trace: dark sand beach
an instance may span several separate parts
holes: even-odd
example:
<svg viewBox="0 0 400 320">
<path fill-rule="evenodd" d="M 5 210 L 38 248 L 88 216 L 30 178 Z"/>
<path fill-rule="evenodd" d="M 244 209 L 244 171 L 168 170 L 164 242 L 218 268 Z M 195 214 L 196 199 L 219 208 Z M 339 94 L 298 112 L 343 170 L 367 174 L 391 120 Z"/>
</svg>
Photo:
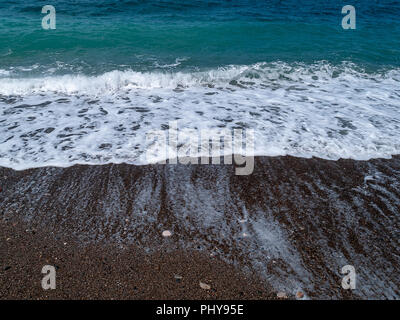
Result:
<svg viewBox="0 0 400 320">
<path fill-rule="evenodd" d="M 37 229 L 33 229 L 22 223 L 8 223 L 0 222 L 1 244 L 0 299 L 147 299 L 175 299 L 276 299 L 271 288 L 256 277 L 239 271 L 221 260 L 196 252 L 188 252 L 181 250 L 167 252 L 160 247 L 154 254 L 148 254 L 133 244 L 122 249 L 114 246 L 94 245 L 83 246 L 75 242 L 65 235 L 60 237 Z M 45 275 L 40 273 L 43 265 L 53 265 L 56 269 L 56 280 L 57 286 L 55 290 L 42 290 L 41 280 Z M 210 290 L 200 289 L 200 281 L 211 286 Z"/>
<path fill-rule="evenodd" d="M 383 299 L 400 297 L 400 157 L 367 161 L 307 159 L 288 157 L 257 157 L 253 174 L 248 176 L 235 176 L 233 165 L 154 165 L 138 166 L 123 164 L 97 166 L 79 165 L 67 168 L 46 167 L 21 171 L 0 167 L 0 295 L 2 299 L 86 299 L 261 299 L 276 298 L 277 292 L 285 292 L 288 298 L 294 298 L 299 290 L 310 299 Z M 45 291 L 40 287 L 41 268 L 48 263 L 57 268 L 57 290 Z M 357 273 L 357 290 L 348 291 L 341 288 L 341 267 L 353 264 Z M 211 290 L 200 289 L 199 281 L 210 284 Z M 161 233 L 169 229 L 173 236 L 165 238 Z"/>
</svg>

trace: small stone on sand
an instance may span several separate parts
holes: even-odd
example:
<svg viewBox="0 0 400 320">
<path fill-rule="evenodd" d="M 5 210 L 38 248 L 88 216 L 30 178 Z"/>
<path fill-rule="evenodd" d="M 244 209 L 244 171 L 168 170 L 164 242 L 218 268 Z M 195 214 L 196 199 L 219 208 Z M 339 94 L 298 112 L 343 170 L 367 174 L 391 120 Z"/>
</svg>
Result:
<svg viewBox="0 0 400 320">
<path fill-rule="evenodd" d="M 179 281 L 180 283 L 183 277 L 179 275 L 174 275 L 174 277 L 177 283 L 178 282 L 179 284 Z"/>
<path fill-rule="evenodd" d="M 281 299 L 286 299 L 287 297 L 286 293 L 284 292 L 278 292 L 277 295 L 278 298 Z"/>
<path fill-rule="evenodd" d="M 205 290 L 210 290 L 211 288 L 211 286 L 202 282 L 199 283 L 201 288 Z"/>
<path fill-rule="evenodd" d="M 172 235 L 171 231 L 167 230 L 166 230 L 162 232 L 162 236 L 165 237 L 170 237 Z"/>
<path fill-rule="evenodd" d="M 296 297 L 299 299 L 302 299 L 304 296 L 303 292 L 299 291 L 296 293 Z"/>
</svg>

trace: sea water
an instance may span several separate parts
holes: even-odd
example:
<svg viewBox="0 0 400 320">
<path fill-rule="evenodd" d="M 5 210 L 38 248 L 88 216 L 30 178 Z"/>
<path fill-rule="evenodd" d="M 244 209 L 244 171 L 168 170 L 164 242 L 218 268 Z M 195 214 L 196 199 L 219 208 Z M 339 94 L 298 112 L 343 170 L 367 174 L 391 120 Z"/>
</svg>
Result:
<svg viewBox="0 0 400 320">
<path fill-rule="evenodd" d="M 121 163 L 145 164 L 153 161 L 145 156 L 149 143 L 145 135 L 155 130 L 168 130 L 170 121 L 178 121 L 180 129 L 206 130 L 217 129 L 252 129 L 255 133 L 254 154 L 259 155 L 290 155 L 307 157 L 367 159 L 381 157 L 387 158 L 400 152 L 400 1 L 353 0 L 351 4 L 356 10 L 356 29 L 344 30 L 342 26 L 342 7 L 349 3 L 336 1 L 287 0 L 283 1 L 219 0 L 187 1 L 91 0 L 60 0 L 44 1 L 2 0 L 0 6 L 0 165 L 17 169 L 54 165 Z M 56 30 L 43 30 L 41 9 L 45 5 L 53 5 L 56 11 Z"/>
</svg>

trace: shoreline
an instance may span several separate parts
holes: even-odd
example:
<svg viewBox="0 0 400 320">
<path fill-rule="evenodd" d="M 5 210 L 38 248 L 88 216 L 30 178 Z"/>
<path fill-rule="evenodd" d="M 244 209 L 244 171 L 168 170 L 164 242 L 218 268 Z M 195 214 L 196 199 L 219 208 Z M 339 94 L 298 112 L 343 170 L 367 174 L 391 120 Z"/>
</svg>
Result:
<svg viewBox="0 0 400 320">
<path fill-rule="evenodd" d="M 159 286 L 154 292 L 142 295 L 141 299 L 161 298 L 170 299 L 207 299 L 207 290 L 200 289 L 196 275 L 207 269 L 217 289 L 212 299 L 275 299 L 277 292 L 285 292 L 290 299 L 300 291 L 309 299 L 383 299 L 400 297 L 400 253 L 398 247 L 400 223 L 400 156 L 394 156 L 390 159 L 374 159 L 370 161 L 305 159 L 287 156 L 283 157 L 256 157 L 253 175 L 235 177 L 233 165 L 157 165 L 137 166 L 124 164 L 96 166 L 78 165 L 66 168 L 46 167 L 22 171 L 0 168 L 0 217 L 2 234 L 13 232 L 20 238 L 14 243 L 2 238 L 1 253 L 12 261 L 31 261 L 47 241 L 47 236 L 57 240 L 50 246 L 56 256 L 63 257 L 66 268 L 80 274 L 81 267 L 77 259 L 87 247 L 92 261 L 103 255 L 121 257 L 112 267 L 116 275 L 126 275 L 126 264 L 135 264 L 143 253 L 152 261 L 151 266 L 184 265 L 182 273 L 186 272 L 190 290 L 183 293 L 174 287 L 164 296 L 172 275 L 164 267 L 159 280 L 152 267 L 144 266 L 135 274 L 143 275 L 150 287 Z M 351 292 L 340 288 L 341 266 L 355 265 L 359 287 Z M 83 296 L 87 298 L 98 296 L 98 279 L 108 279 L 103 270 L 94 264 L 87 270 L 93 270 L 92 284 Z M 27 296 L 27 289 L 9 288 L 1 293 L 3 298 Z M 103 298 L 135 298 L 126 286 L 125 295 L 115 291 L 103 292 Z M 62 297 L 79 297 L 80 291 L 75 287 L 70 292 L 58 293 Z M 62 246 L 63 242 L 76 244 L 76 256 Z M 2 282 L 7 283 L 12 275 L 2 267 Z M 35 235 L 25 235 L 23 225 L 36 231 Z M 30 279 L 23 280 L 15 269 L 13 275 L 27 285 Z M 32 298 L 49 298 L 36 290 Z M 161 233 L 166 230 L 171 230 L 172 237 L 164 238 Z M 28 242 L 37 243 L 35 250 L 28 250 Z M 39 290 L 41 277 L 40 269 L 37 273 Z M 250 274 L 254 275 L 253 280 L 245 280 Z"/>
</svg>

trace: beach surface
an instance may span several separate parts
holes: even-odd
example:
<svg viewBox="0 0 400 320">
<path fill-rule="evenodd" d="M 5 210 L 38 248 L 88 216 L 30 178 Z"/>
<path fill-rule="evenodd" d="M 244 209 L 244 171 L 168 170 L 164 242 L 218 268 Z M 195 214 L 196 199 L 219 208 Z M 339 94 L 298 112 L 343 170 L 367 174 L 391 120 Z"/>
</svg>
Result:
<svg viewBox="0 0 400 320">
<path fill-rule="evenodd" d="M 161 247 L 151 254 L 147 253 L 140 247 L 128 244 L 125 248 L 92 244 L 83 246 L 66 235 L 57 236 L 42 229 L 31 228 L 27 224 L 0 221 L 1 241 L 0 299 L 26 299 L 31 300 L 42 299 L 75 299 L 139 300 L 220 299 L 276 299 L 273 289 L 256 276 L 244 273 L 215 257 L 211 257 L 199 252 L 179 250 L 167 251 Z M 43 290 L 41 284 L 42 279 L 45 275 L 40 272 L 45 265 L 54 266 L 56 271 L 56 290 Z M 210 286 L 206 291 L 200 287 L 200 282 Z"/>
<path fill-rule="evenodd" d="M 400 234 L 400 157 L 365 161 L 308 159 L 288 157 L 256 157 L 253 175 L 236 176 L 232 165 L 149 165 L 139 166 L 123 164 L 111 165 L 77 165 L 65 168 L 48 167 L 17 171 L 6 168 L 0 168 L 0 217 L 1 237 L 0 294 L 2 299 L 22 298 L 35 299 L 50 298 L 73 299 L 263 299 L 276 298 L 279 291 L 289 298 L 316 299 L 377 299 L 400 298 Z M 40 286 L 42 267 L 48 264 L 57 268 L 57 290 L 45 291 Z M 357 276 L 356 290 L 343 290 L 341 268 L 347 265 L 354 266 Z M 201 289 L 200 282 L 210 285 L 210 289 Z M 163 237 L 163 231 L 170 231 L 171 236 Z"/>
</svg>

